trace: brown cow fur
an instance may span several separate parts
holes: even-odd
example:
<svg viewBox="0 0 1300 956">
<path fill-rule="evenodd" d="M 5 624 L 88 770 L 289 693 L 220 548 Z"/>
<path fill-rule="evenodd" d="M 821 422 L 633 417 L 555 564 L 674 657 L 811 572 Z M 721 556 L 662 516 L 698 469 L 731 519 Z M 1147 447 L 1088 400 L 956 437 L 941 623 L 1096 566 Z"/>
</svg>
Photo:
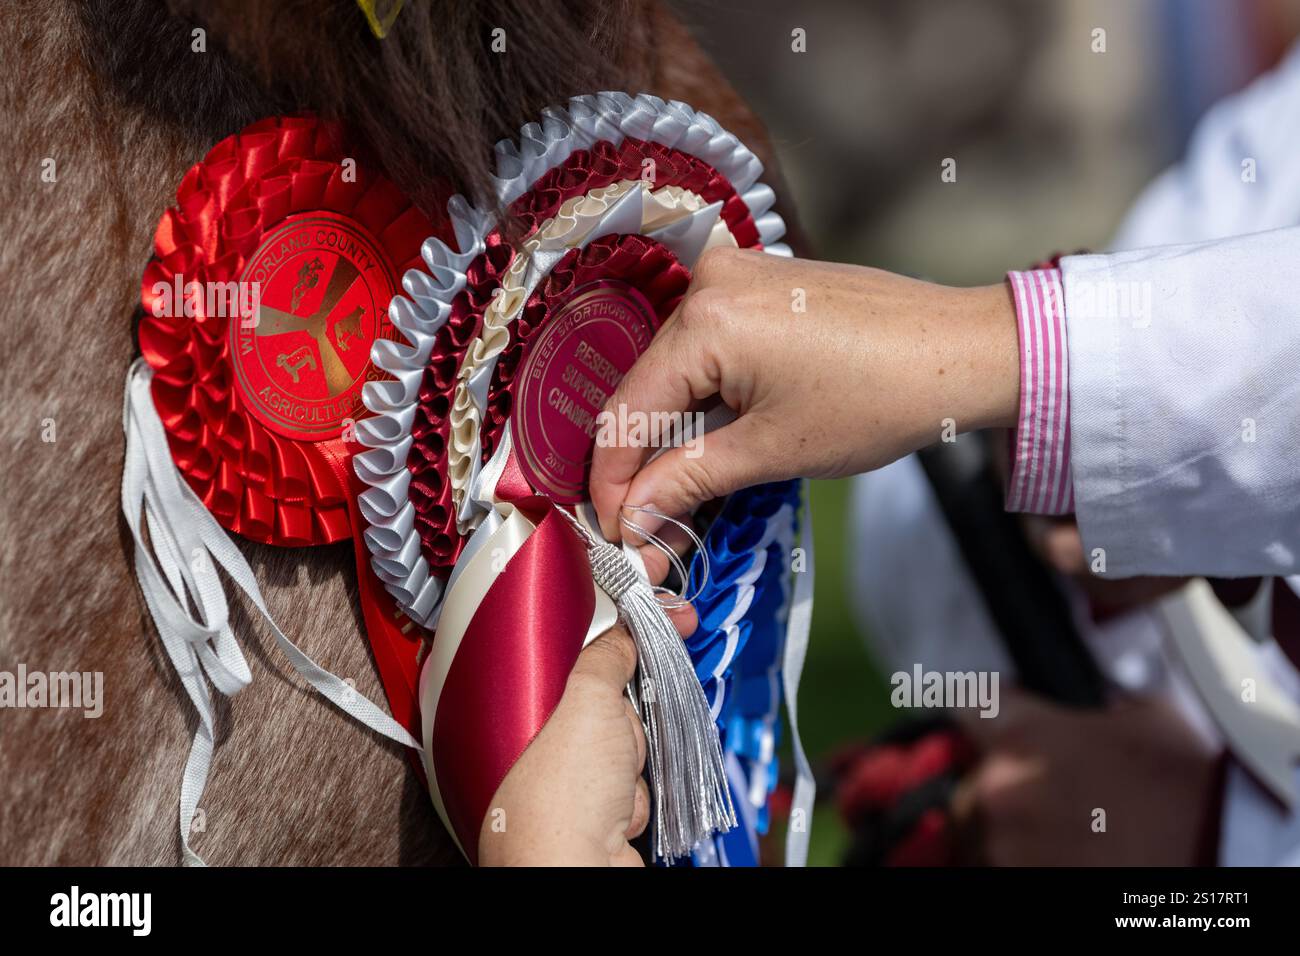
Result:
<svg viewBox="0 0 1300 956">
<path fill-rule="evenodd" d="M 175 15 L 156 3 L 32 0 L 8 6 L 0 22 L 0 48 L 6 51 L 0 94 L 0 342 L 5 440 L 0 500 L 0 671 L 103 671 L 105 708 L 97 721 L 68 710 L 0 710 L 0 864 L 174 864 L 180 860 L 177 787 L 197 718 L 157 640 L 130 569 L 131 540 L 119 512 L 119 483 L 124 444 L 120 423 L 123 374 L 133 354 L 141 270 L 150 256 L 152 231 L 184 172 L 219 139 L 275 108 L 310 108 L 347 115 L 357 104 L 312 102 L 309 87 L 276 77 L 274 67 L 222 55 L 220 25 L 239 5 L 189 3 Z M 218 745 L 194 847 L 216 864 L 420 864 L 453 862 L 458 858 L 401 750 L 342 715 L 298 678 L 255 618 L 239 612 L 235 622 L 255 680 L 231 702 L 218 697 Z M 361 631 L 350 545 L 290 550 L 241 543 L 277 619 L 310 655 L 378 701 L 382 692 Z M 761 130 L 681 27 L 657 8 L 632 6 L 641 52 L 621 86 L 682 99 L 710 112 L 763 153 Z M 206 12 L 213 27 L 205 78 L 167 83 L 167 72 L 192 70 L 189 21 L 170 18 Z M 414 196 L 425 187 L 417 143 L 394 163 Z M 426 30 L 425 43 L 441 43 L 428 17 L 403 12 L 394 30 Z M 485 168 L 439 170 L 468 189 L 482 184 Z M 322 3 L 351 28 L 366 30 L 351 4 Z M 54 158 L 57 183 L 41 182 L 41 161 Z M 431 142 L 441 133 L 408 116 L 410 127 Z M 167 68 L 150 73 L 137 64 L 151 59 Z M 485 124 L 517 124 L 530 116 L 509 116 Z M 56 440 L 41 440 L 51 420 Z"/>
</svg>

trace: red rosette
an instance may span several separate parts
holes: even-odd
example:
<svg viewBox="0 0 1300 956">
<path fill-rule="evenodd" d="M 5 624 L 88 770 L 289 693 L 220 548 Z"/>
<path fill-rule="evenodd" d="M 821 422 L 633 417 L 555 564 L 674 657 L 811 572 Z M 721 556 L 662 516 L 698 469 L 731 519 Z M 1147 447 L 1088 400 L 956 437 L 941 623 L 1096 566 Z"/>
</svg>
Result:
<svg viewBox="0 0 1300 956">
<path fill-rule="evenodd" d="M 472 862 L 483 818 L 502 778 L 551 715 L 586 636 L 605 627 L 615 614 L 594 592 L 609 566 L 594 567 L 569 505 L 585 500 L 591 450 L 608 425 L 599 412 L 685 293 L 695 261 L 708 247 L 731 245 L 790 255 L 759 160 L 710 117 L 679 103 L 613 92 L 577 97 L 521 130 L 519 141 L 497 144 L 496 193 L 516 228 L 494 227 L 497 209 L 480 209 L 459 198 L 449 206 L 457 241 L 425 243 L 422 268 L 406 276 L 392 316 L 406 343 L 377 345 L 373 361 L 394 379 L 364 392 L 375 418 L 358 431 L 366 451 L 353 459 L 363 490 L 358 499 L 374 575 L 410 618 L 437 630 L 430 653 L 419 670 L 418 695 L 429 778 L 440 815 Z M 659 807 L 669 805 L 666 794 L 707 791 L 709 806 L 675 798 L 675 805 L 692 810 L 657 837 L 657 853 L 677 856 L 734 822 L 721 753 L 710 752 L 692 780 L 682 780 L 673 765 L 651 761 Z M 696 679 L 684 655 L 662 686 L 679 687 L 655 728 L 654 755 L 670 753 L 670 727 L 692 728 L 707 738 L 714 728 L 706 700 L 688 693 Z M 645 421 L 617 421 L 631 442 L 647 432 Z"/>
<path fill-rule="evenodd" d="M 486 251 L 468 268 L 466 285 L 453 303 L 451 317 L 438 334 L 422 384 L 412 434 L 413 442 L 406 466 L 413 472 L 410 493 L 422 553 L 434 575 L 447 578 L 464 548 L 446 472 L 450 409 L 456 386 L 456 373 L 515 252 L 499 229 L 485 237 Z M 707 203 L 721 202 L 721 215 L 738 246 L 761 248 L 758 230 L 748 207 L 725 177 L 705 161 L 680 150 L 628 136 L 619 147 L 606 140 L 577 151 L 538 179 L 531 189 L 513 202 L 510 209 L 528 237 L 557 213 L 564 202 L 621 181 L 641 179 L 652 162 L 654 188 L 674 186 L 696 193 Z M 567 255 L 533 296 L 511 330 L 511 343 L 498 360 L 480 433 L 484 461 L 491 457 L 511 409 L 511 382 L 527 342 L 564 296 L 564 290 L 607 278 L 625 282 L 647 296 L 661 323 L 675 307 L 689 280 L 689 273 L 664 246 L 639 235 L 596 239 L 582 256 L 577 249 Z"/>
<path fill-rule="evenodd" d="M 292 546 L 330 543 L 351 537 L 347 495 L 328 456 L 342 456 L 345 425 L 367 414 L 360 400 L 361 385 L 378 374 L 369 361 L 372 340 L 397 337 L 386 312 L 402 272 L 418 263 L 419 246 L 435 227 L 388 179 L 349 159 L 341 127 L 309 116 L 267 118 L 218 143 L 181 181 L 174 206 L 164 212 L 155 235 L 154 257 L 144 272 L 141 299 L 145 313 L 138 330 L 142 354 L 155 371 L 153 395 L 177 468 L 221 525 L 258 542 Z M 260 300 L 255 315 L 229 311 L 231 283 L 241 305 Z"/>
</svg>

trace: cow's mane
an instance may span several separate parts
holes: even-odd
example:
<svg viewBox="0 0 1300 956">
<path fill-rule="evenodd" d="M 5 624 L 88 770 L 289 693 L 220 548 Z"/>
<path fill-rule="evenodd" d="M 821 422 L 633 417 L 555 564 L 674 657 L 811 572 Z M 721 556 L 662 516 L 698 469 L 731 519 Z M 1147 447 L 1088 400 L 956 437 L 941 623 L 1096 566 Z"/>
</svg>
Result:
<svg viewBox="0 0 1300 956">
<path fill-rule="evenodd" d="M 353 2 L 175 1 L 166 9 L 148 0 L 30 0 L 0 17 L 0 44 L 7 58 L 0 88 L 0 321 L 6 449 L 0 486 L 0 670 L 104 672 L 105 708 L 98 721 L 67 710 L 0 710 L 0 863 L 176 863 L 178 782 L 197 719 L 155 636 L 129 568 L 131 541 L 117 509 L 123 442 L 120 421 L 123 374 L 133 354 L 141 269 L 149 258 L 153 230 L 181 177 L 215 142 L 264 114 L 307 108 L 350 123 L 401 186 L 429 209 L 438 197 L 437 178 L 482 195 L 491 143 L 570 94 L 604 88 L 645 89 L 705 108 L 763 152 L 755 123 L 678 23 L 648 0 L 626 3 L 408 2 L 384 43 L 372 39 Z M 235 618 L 255 677 L 251 689 L 218 707 L 220 739 L 195 847 L 215 863 L 367 864 L 449 862 L 457 857 L 400 750 L 336 712 L 294 675 L 260 626 L 241 613 Z M 279 621 L 307 652 L 376 700 L 383 695 L 360 630 L 350 545 L 290 550 L 241 543 Z M 490 30 L 506 29 L 507 54 L 489 51 Z M 207 29 L 207 54 L 190 52 L 195 25 Z M 57 181 L 42 181 L 49 159 Z"/>
</svg>

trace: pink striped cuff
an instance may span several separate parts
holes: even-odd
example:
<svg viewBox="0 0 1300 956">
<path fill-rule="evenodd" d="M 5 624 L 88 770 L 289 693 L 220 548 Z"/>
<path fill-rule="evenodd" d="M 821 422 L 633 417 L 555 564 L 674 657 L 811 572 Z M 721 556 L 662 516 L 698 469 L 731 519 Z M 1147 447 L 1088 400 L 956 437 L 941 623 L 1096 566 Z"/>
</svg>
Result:
<svg viewBox="0 0 1300 956">
<path fill-rule="evenodd" d="M 1059 269 L 1050 268 L 1008 273 L 1016 308 L 1019 334 L 1021 387 L 1018 425 L 1011 437 L 1011 466 L 1005 505 L 1008 511 L 1056 515 L 1074 512 L 1074 498 L 1070 459 L 1069 379 L 1063 283 Z"/>
</svg>

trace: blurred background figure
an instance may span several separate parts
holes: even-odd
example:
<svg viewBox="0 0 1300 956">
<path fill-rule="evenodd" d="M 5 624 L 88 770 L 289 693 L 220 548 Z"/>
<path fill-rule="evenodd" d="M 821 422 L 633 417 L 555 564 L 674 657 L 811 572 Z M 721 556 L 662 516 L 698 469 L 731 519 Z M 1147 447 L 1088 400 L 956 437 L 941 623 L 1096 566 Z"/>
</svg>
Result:
<svg viewBox="0 0 1300 956">
<path fill-rule="evenodd" d="M 1026 266 L 1056 251 L 1105 247 L 1141 188 L 1183 153 L 1194 125 L 1210 105 L 1277 64 L 1300 30 L 1300 0 L 844 0 L 799 5 L 763 0 L 737 5 L 671 1 L 771 131 L 813 252 L 821 258 L 866 264 L 960 286 L 997 281 L 1008 266 Z M 940 500 L 935 474 L 987 474 L 998 452 L 963 438 L 965 464 L 908 459 L 858 482 L 817 483 L 813 512 L 821 566 L 812 637 L 799 716 L 805 745 L 814 761 L 839 775 L 844 816 L 857 822 L 874 813 L 875 828 L 845 827 L 826 787 L 813 827 L 811 863 L 1062 862 L 1205 862 L 1214 845 L 1202 832 L 1217 815 L 1218 743 L 1163 655 L 1142 602 L 1172 585 L 1153 581 L 1108 592 L 1082 586 L 1082 553 L 1069 525 L 991 516 L 1000 506 L 966 504 L 956 512 L 985 516 L 974 538 L 995 542 L 984 558 L 1016 552 L 1056 583 L 1060 604 L 1030 613 L 1061 617 L 1103 686 L 1135 694 L 1122 705 L 1086 715 L 1003 688 L 1003 720 L 975 722 L 964 735 L 946 724 L 915 724 L 916 713 L 892 708 L 885 675 L 920 662 L 933 669 L 1016 665 L 1007 651 L 1007 627 L 1032 626 L 976 576 Z M 1172 793 L 1127 793 L 1135 816 L 1162 824 L 1135 842 L 1133 858 L 1088 858 L 1089 849 L 1061 844 L 1043 812 L 1018 846 L 961 846 L 979 831 L 978 815 L 1022 813 L 1018 800 L 1043 804 L 1100 774 L 1122 789 L 1125 775 L 1154 772 L 1173 785 Z M 963 587 L 927 604 L 928 577 L 960 577 Z M 960 832 L 927 810 L 942 803 L 963 820 Z M 865 758 L 855 742 L 884 734 L 884 743 Z M 956 160 L 956 181 L 940 179 L 943 161 Z M 862 540 L 881 515 L 880 540 Z"/>
</svg>

